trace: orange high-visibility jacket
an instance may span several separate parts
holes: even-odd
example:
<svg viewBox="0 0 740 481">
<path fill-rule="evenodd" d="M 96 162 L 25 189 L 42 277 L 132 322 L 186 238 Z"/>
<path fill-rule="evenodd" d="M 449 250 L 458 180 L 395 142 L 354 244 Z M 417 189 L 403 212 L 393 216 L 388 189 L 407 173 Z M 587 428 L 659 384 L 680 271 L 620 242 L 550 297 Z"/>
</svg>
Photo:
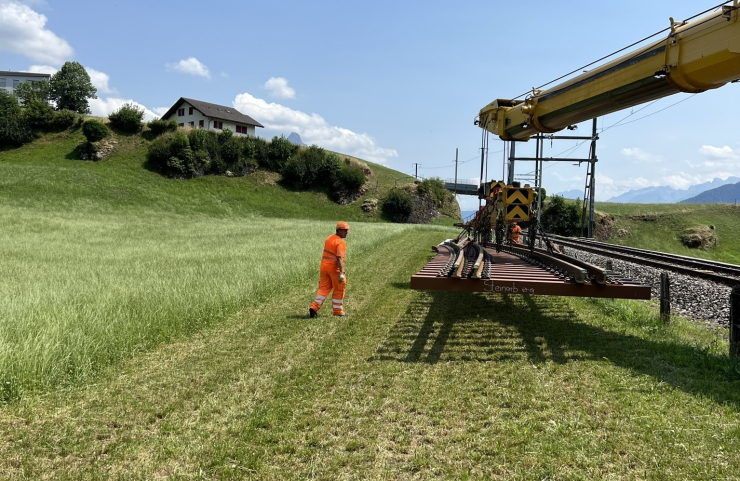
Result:
<svg viewBox="0 0 740 481">
<path fill-rule="evenodd" d="M 513 226 L 512 231 L 512 238 L 515 242 L 519 242 L 519 236 L 522 230 L 520 226 L 516 225 L 517 226 Z"/>
<path fill-rule="evenodd" d="M 337 258 L 345 259 L 346 251 L 346 243 L 340 236 L 333 234 L 327 238 L 325 242 L 321 266 L 320 270 L 326 272 L 339 272 L 339 266 Z"/>
</svg>

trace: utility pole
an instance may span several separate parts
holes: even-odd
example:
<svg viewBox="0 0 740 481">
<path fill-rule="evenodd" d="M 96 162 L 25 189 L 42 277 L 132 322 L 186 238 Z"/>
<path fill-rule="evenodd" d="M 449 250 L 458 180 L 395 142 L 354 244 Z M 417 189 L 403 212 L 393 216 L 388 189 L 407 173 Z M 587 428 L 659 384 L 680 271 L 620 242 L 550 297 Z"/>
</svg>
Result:
<svg viewBox="0 0 740 481">
<path fill-rule="evenodd" d="M 415 167 L 415 179 L 419 180 L 418 179 L 418 166 L 422 164 L 417 163 L 413 163 L 413 164 Z"/>
<path fill-rule="evenodd" d="M 458 162 L 458 148 L 456 148 L 455 170 L 455 191 L 457 194 L 457 180 Z"/>
</svg>

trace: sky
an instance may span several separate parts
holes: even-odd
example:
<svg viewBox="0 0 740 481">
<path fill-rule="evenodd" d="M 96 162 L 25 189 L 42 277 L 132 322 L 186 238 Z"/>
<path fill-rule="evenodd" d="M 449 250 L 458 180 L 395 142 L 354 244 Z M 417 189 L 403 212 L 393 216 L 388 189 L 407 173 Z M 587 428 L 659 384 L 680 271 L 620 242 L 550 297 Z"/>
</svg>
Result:
<svg viewBox="0 0 740 481">
<path fill-rule="evenodd" d="M 499 1 L 375 0 L 371 2 L 259 0 L 220 3 L 184 0 L 0 0 L 0 70 L 54 73 L 65 61 L 77 61 L 86 68 L 99 94 L 90 104 L 93 115 L 106 116 L 128 101 L 144 107 L 147 120 L 163 115 L 181 96 L 234 107 L 265 125 L 256 134 L 266 138 L 298 132 L 304 142 L 378 163 L 412 176 L 454 179 L 458 149 L 457 178 L 475 183 L 480 179 L 482 130 L 472 124 L 480 109 L 497 98 L 514 98 L 669 26 L 669 16 L 681 21 L 722 2 L 664 0 L 605 2 Z M 595 200 L 605 200 L 633 189 L 662 185 L 682 189 L 717 178 L 740 176 L 740 136 L 737 132 L 740 82 L 696 95 L 680 94 L 599 118 Z M 551 193 L 585 189 L 586 166 L 552 161 L 544 165 L 543 186 Z M 544 156 L 585 158 L 588 154 L 588 143 L 560 140 L 546 145 Z M 504 143 L 491 134 L 488 143 L 487 179 L 503 178 Z M 534 155 L 534 142 L 517 143 L 517 155 Z M 477 198 L 458 196 L 463 211 L 477 208 Z M 517 177 L 530 173 L 535 165 L 523 162 L 516 166 Z M 591 122 L 579 125 L 576 135 L 591 135 Z"/>
</svg>

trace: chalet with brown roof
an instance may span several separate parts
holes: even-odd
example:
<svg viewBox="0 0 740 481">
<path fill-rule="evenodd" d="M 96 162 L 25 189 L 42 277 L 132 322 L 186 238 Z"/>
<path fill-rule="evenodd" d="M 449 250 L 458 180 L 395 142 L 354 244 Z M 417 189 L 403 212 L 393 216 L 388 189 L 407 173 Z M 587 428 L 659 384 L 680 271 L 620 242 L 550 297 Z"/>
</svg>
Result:
<svg viewBox="0 0 740 481">
<path fill-rule="evenodd" d="M 234 108 L 182 97 L 160 118 L 164 120 L 174 119 L 182 127 L 188 126 L 218 131 L 228 128 L 238 136 L 255 136 L 256 127 L 264 128 L 264 126 L 252 118 L 240 112 Z"/>
</svg>

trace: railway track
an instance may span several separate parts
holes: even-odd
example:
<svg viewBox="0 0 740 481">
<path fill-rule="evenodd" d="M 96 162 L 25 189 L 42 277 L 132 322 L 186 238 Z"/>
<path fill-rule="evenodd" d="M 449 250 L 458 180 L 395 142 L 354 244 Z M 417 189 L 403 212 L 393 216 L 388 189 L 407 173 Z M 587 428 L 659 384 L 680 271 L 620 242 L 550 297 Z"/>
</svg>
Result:
<svg viewBox="0 0 740 481">
<path fill-rule="evenodd" d="M 675 272 L 693 277 L 701 278 L 732 287 L 740 284 L 740 266 L 726 263 L 640 249 L 610 244 L 582 238 L 572 238 L 553 235 L 547 235 L 555 244 L 561 246 L 638 264 Z"/>
</svg>

